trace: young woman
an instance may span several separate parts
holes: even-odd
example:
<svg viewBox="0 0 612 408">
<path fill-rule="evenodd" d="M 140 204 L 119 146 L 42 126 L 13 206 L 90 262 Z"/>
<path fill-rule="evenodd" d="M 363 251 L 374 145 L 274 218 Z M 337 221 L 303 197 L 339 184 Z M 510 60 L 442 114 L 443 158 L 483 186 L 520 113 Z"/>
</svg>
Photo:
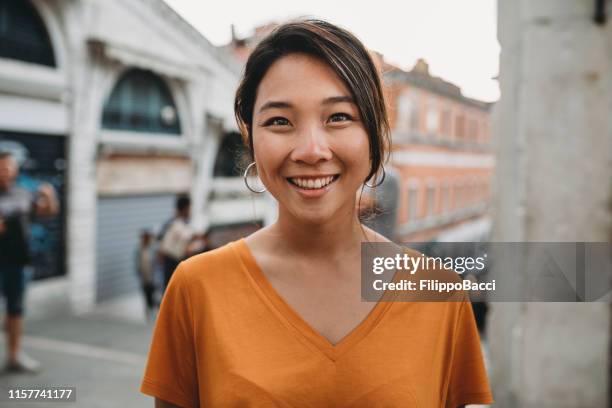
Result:
<svg viewBox="0 0 612 408">
<path fill-rule="evenodd" d="M 310 20 L 283 24 L 260 43 L 249 58 L 235 101 L 236 116 L 253 160 L 247 171 L 255 172 L 278 203 L 278 221 L 248 237 L 180 263 L 163 298 L 141 391 L 156 398 L 156 407 L 456 407 L 471 403 L 492 403 L 471 308 L 464 302 L 362 302 L 360 296 L 360 250 L 362 241 L 388 241 L 360 223 L 356 210 L 357 190 L 382 178 L 384 161 L 388 148 L 388 127 L 381 83 L 375 66 L 365 47 L 351 33 L 324 21 Z"/>
</svg>

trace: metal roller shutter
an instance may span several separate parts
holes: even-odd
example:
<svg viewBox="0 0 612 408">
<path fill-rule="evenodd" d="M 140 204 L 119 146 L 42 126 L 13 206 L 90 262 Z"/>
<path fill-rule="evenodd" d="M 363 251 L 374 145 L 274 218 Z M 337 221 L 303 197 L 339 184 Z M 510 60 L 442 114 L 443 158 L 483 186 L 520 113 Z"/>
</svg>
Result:
<svg viewBox="0 0 612 408">
<path fill-rule="evenodd" d="M 137 289 L 138 283 L 134 269 L 134 252 L 139 242 L 140 231 L 145 228 L 156 229 L 172 215 L 174 211 L 175 195 L 155 195 L 154 196 L 102 197 L 98 199 L 97 220 L 97 258 L 96 262 L 97 272 L 96 298 L 98 302 L 110 299 Z"/>
</svg>

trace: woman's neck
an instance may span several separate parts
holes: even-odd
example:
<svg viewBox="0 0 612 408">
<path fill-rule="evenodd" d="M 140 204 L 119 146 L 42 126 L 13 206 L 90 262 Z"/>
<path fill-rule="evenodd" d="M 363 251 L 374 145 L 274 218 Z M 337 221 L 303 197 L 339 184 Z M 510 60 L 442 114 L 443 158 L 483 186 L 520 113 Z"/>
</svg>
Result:
<svg viewBox="0 0 612 408">
<path fill-rule="evenodd" d="M 276 236 L 278 247 L 290 253 L 327 255 L 332 258 L 341 253 L 355 249 L 365 238 L 363 229 L 355 211 L 340 212 L 326 222 L 320 224 L 302 221 L 280 209 L 277 222 L 270 227 L 270 232 Z"/>
</svg>

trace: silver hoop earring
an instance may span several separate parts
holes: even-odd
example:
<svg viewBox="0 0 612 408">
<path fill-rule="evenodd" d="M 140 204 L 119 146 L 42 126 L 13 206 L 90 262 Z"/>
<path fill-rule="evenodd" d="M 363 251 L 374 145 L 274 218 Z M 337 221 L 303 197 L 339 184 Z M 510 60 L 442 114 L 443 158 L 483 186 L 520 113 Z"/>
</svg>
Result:
<svg viewBox="0 0 612 408">
<path fill-rule="evenodd" d="M 382 168 L 383 172 L 382 177 L 379 182 L 374 185 L 371 185 L 366 182 L 364 183 L 367 187 L 371 188 L 375 188 L 381 185 L 385 179 L 386 175 L 386 173 L 384 167 L 384 165 Z"/>
<path fill-rule="evenodd" d="M 248 182 L 248 174 L 251 168 L 256 165 L 256 162 L 251 162 L 247 167 L 244 172 L 243 176 L 244 182 L 246 186 L 251 192 L 259 194 L 259 193 L 263 193 L 267 191 L 265 187 L 264 188 L 260 190 L 256 190 L 251 187 Z"/>
</svg>

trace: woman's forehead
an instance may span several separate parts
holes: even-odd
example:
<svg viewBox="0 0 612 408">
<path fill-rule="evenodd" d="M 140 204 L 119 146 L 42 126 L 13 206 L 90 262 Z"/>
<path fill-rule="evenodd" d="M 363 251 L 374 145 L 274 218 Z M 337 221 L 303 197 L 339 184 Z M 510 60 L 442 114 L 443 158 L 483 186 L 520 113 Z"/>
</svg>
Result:
<svg viewBox="0 0 612 408">
<path fill-rule="evenodd" d="M 320 59 L 309 55 L 296 53 L 285 56 L 273 63 L 259 84 L 255 106 L 256 112 L 263 105 L 271 101 L 293 103 L 300 101 L 309 100 L 316 103 L 323 104 L 335 98 L 335 102 L 352 102 L 350 90 L 327 63 Z"/>
</svg>

